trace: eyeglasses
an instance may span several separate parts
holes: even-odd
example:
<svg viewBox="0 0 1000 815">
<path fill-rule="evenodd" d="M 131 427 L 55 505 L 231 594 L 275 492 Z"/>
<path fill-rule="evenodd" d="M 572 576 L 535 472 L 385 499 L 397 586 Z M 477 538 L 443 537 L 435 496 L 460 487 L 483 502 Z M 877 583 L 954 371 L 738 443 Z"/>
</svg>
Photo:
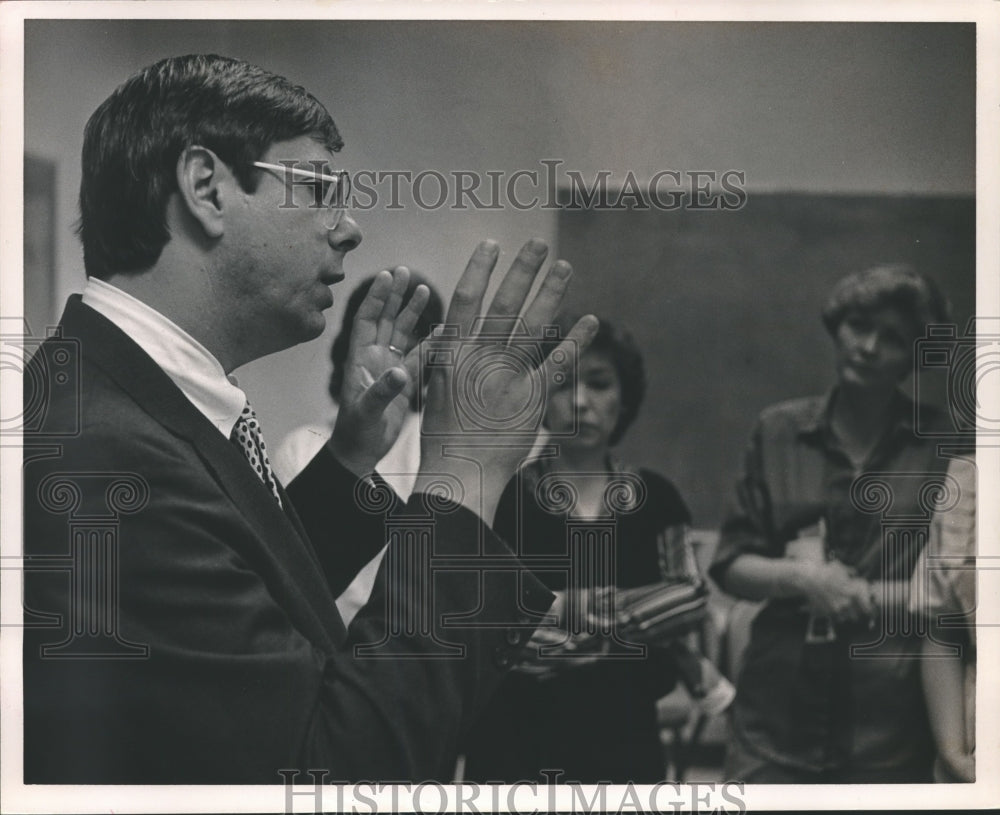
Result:
<svg viewBox="0 0 1000 815">
<path fill-rule="evenodd" d="M 336 229 L 342 218 L 351 191 L 351 181 L 349 173 L 345 169 L 334 174 L 325 174 L 318 171 L 301 169 L 293 166 L 255 161 L 252 166 L 259 168 L 282 173 L 288 192 L 285 202 L 279 206 L 283 208 L 290 208 L 298 206 L 291 198 L 291 192 L 295 186 L 305 186 L 313 189 L 313 207 L 322 208 L 326 211 L 324 226 L 329 230 Z"/>
</svg>

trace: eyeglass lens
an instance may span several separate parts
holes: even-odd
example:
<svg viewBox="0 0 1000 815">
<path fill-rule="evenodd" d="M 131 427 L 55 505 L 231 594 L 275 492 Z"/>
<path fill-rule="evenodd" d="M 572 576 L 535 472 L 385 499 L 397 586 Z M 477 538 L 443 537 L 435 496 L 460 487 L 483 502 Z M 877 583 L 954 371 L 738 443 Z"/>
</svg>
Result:
<svg viewBox="0 0 1000 815">
<path fill-rule="evenodd" d="M 331 230 L 337 227 L 348 204 L 351 187 L 350 175 L 346 170 L 330 174 L 337 178 L 337 182 L 324 182 L 322 202 L 326 210 L 324 217 L 324 226 Z"/>
</svg>

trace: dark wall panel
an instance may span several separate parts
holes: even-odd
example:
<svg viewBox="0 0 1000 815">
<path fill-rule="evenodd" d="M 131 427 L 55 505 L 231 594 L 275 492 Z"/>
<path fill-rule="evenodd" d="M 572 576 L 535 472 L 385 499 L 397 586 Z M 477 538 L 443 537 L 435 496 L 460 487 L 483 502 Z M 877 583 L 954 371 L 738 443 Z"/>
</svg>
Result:
<svg viewBox="0 0 1000 815">
<path fill-rule="evenodd" d="M 787 194 L 750 194 L 742 210 L 651 210 L 565 209 L 559 214 L 559 254 L 575 266 L 571 309 L 595 312 L 630 328 L 644 352 L 649 380 L 648 397 L 639 418 L 618 450 L 624 459 L 658 469 L 673 479 L 689 502 L 698 527 L 718 525 L 754 419 L 762 408 L 775 401 L 821 392 L 833 384 L 832 345 L 818 313 L 833 283 L 845 274 L 882 262 L 907 261 L 939 281 L 953 303 L 955 320 L 963 327 L 975 309 L 975 212 L 972 198 L 855 197 Z M 943 376 L 926 375 L 920 380 L 934 401 L 943 401 Z"/>
</svg>

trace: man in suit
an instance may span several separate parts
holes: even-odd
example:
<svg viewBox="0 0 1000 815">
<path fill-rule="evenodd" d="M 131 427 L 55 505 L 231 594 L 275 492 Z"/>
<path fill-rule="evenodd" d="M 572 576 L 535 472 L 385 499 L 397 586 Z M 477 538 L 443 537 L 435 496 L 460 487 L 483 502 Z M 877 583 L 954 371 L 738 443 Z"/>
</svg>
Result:
<svg viewBox="0 0 1000 815">
<path fill-rule="evenodd" d="M 401 309 L 408 272 L 381 271 L 358 315 L 334 437 L 287 490 L 271 474 L 257 420 L 230 372 L 245 363 L 320 335 L 346 253 L 362 240 L 358 226 L 339 204 L 348 180 L 329 166 L 342 141 L 326 109 L 306 91 L 255 66 L 215 55 L 164 59 L 124 83 L 94 112 L 84 135 L 80 228 L 89 283 L 65 307 L 60 333 L 37 352 L 26 382 L 45 381 L 75 347 L 68 387 L 54 388 L 44 406 L 44 421 L 25 442 L 24 780 L 28 783 L 281 783 L 280 769 L 327 769 L 329 780 L 447 778 L 461 736 L 539 621 L 519 611 L 550 597 L 489 528 L 499 496 L 525 449 L 500 436 L 464 433 L 459 401 L 468 388 L 452 365 L 437 365 L 428 383 L 421 467 L 411 499 L 404 507 L 371 473 L 397 434 L 420 366 L 410 333 L 427 295 L 420 291 Z M 527 295 L 545 259 L 545 244 L 531 240 L 519 253 L 487 312 L 492 331 L 512 332 L 518 314 L 536 337 L 558 308 L 572 270 L 561 260 L 551 266 L 533 299 Z M 585 317 L 555 353 L 531 371 L 500 370 L 480 383 L 479 397 L 500 416 L 513 416 L 542 378 L 558 375 L 595 331 L 596 321 Z M 475 249 L 446 316 L 462 343 L 471 338 L 499 248 L 488 240 Z M 388 541 L 387 564 L 370 601 L 346 631 L 333 600 L 361 564 Z M 510 576 L 506 590 L 480 594 L 481 569 L 491 562 Z M 494 626 L 446 626 L 447 615 L 478 608 Z M 429 576 L 432 556 L 468 564 Z M 400 620 L 429 620 L 428 627 L 399 625 Z"/>
</svg>

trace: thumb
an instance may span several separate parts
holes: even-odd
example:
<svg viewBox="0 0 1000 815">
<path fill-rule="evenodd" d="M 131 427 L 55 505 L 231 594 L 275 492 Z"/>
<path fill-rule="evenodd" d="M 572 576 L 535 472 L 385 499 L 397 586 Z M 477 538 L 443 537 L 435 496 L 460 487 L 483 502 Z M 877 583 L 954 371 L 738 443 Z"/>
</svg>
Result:
<svg viewBox="0 0 1000 815">
<path fill-rule="evenodd" d="M 362 415 L 371 416 L 380 416 L 388 406 L 405 388 L 409 380 L 408 374 L 403 368 L 393 367 L 384 372 L 364 393 L 358 403 Z"/>
<path fill-rule="evenodd" d="M 402 362 L 402 364 L 411 382 L 417 387 L 424 384 L 420 369 L 425 355 L 427 351 L 425 344 L 425 340 L 421 340 L 411 349 Z"/>
</svg>

